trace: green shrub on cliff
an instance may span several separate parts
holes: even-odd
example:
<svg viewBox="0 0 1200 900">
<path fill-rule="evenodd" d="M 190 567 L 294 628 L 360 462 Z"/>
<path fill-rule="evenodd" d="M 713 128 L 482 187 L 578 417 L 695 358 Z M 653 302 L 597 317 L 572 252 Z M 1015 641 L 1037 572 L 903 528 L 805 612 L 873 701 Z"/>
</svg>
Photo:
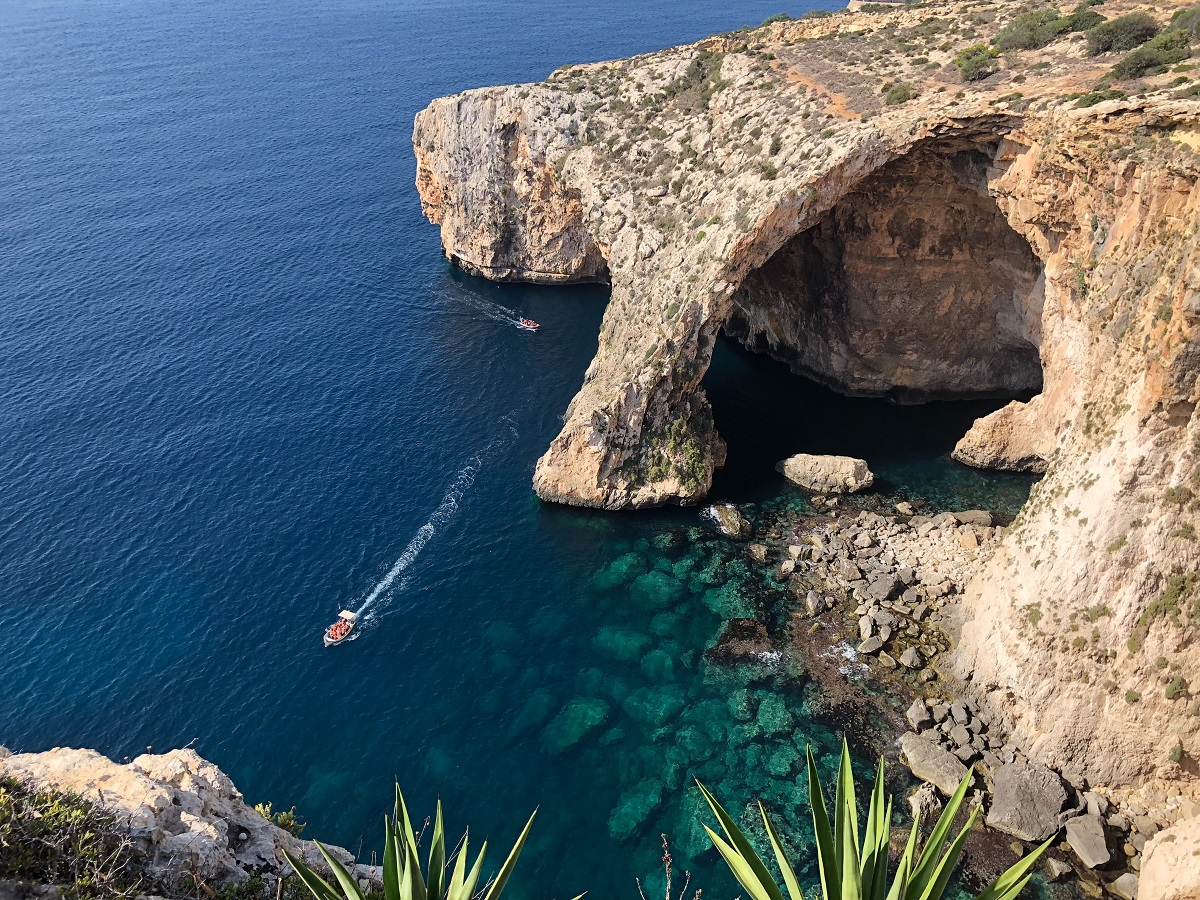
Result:
<svg viewBox="0 0 1200 900">
<path fill-rule="evenodd" d="M 1039 49 L 1048 45 L 1061 35 L 1091 29 L 1103 23 L 1104 19 L 1086 4 L 1080 4 L 1071 15 L 1063 17 L 1056 9 L 1050 8 L 1030 11 L 1017 16 L 998 33 L 993 44 L 1002 51 Z"/>
<path fill-rule="evenodd" d="M 1113 67 L 1112 74 L 1116 79 L 1125 80 L 1165 71 L 1167 67 L 1188 58 L 1191 52 L 1187 34 L 1181 30 L 1173 30 L 1159 35 L 1128 55 Z"/>
<path fill-rule="evenodd" d="M 966 840 L 981 810 L 977 805 L 970 813 L 964 826 L 947 846 L 952 827 L 974 775 L 969 769 L 919 851 L 920 818 L 913 824 L 889 890 L 888 869 L 892 812 L 892 799 L 885 801 L 883 760 L 879 761 L 864 834 L 859 833 L 854 782 L 847 747 L 844 741 L 835 797 L 834 821 L 830 822 L 811 747 L 807 750 L 808 798 L 812 814 L 823 897 L 827 900 L 937 900 L 945 893 Z M 760 856 L 718 801 L 701 784 L 700 789 L 718 819 L 724 838 L 705 825 L 705 831 L 751 900 L 784 900 L 784 893 Z M 1030 880 L 1030 870 L 1055 838 L 1051 838 L 1007 870 L 996 881 L 977 896 L 977 900 L 1014 900 Z M 805 900 L 794 869 L 780 837 L 760 801 L 759 812 L 790 900 Z"/>
<path fill-rule="evenodd" d="M 1186 32 L 1191 40 L 1195 41 L 1200 40 L 1200 4 L 1177 11 L 1173 16 L 1170 23 L 1171 29 L 1178 29 Z"/>
<path fill-rule="evenodd" d="M 0 778 L 0 881 L 18 880 L 40 885 L 63 885 L 65 895 L 73 900 L 99 900 L 103 898 L 123 898 L 157 892 L 162 889 L 149 884 L 140 873 L 131 844 L 112 815 L 78 796 L 54 790 L 36 788 L 11 778 Z"/>
<path fill-rule="evenodd" d="M 954 63 L 958 69 L 963 80 L 969 82 L 980 81 L 995 72 L 994 60 L 999 56 L 999 51 L 985 44 L 976 44 L 963 49 L 956 55 Z"/>
<path fill-rule="evenodd" d="M 1133 13 L 1128 15 L 1121 16 L 1093 27 L 1086 32 L 1089 55 L 1097 55 L 1105 52 L 1130 50 L 1145 43 L 1159 33 L 1159 27 L 1154 18 L 1145 13 Z"/>
</svg>

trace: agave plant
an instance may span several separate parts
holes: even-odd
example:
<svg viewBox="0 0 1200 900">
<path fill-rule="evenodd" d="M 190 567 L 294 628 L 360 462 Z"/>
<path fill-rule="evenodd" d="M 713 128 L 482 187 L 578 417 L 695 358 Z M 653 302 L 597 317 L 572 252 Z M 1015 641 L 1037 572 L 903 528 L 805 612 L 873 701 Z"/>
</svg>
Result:
<svg viewBox="0 0 1200 900">
<path fill-rule="evenodd" d="M 834 823 L 830 822 L 811 746 L 807 752 L 809 795 L 815 832 L 823 900 L 941 900 L 967 837 L 980 812 L 978 805 L 971 811 L 964 826 L 947 846 L 952 826 L 967 793 L 974 770 L 965 775 L 922 846 L 918 848 L 921 822 L 919 814 L 888 889 L 888 858 L 893 800 L 885 798 L 882 758 L 879 764 L 869 805 L 865 831 L 860 840 L 855 792 L 848 749 L 844 741 L 836 788 Z M 725 839 L 706 826 L 711 841 L 752 900 L 784 900 L 783 892 L 756 851 L 726 811 L 703 785 L 698 786 L 719 820 Z M 1014 900 L 1029 881 L 1031 868 L 1052 842 L 1052 837 L 1009 869 L 978 896 L 976 900 Z M 777 832 L 760 801 L 759 810 L 790 900 L 804 900 L 804 895 Z"/>
<path fill-rule="evenodd" d="M 534 810 L 496 877 L 476 893 L 487 848 L 485 840 L 469 872 L 467 868 L 469 835 L 465 833 L 454 856 L 454 867 L 447 882 L 446 875 L 448 866 L 442 809 L 438 800 L 426 870 L 423 874 L 418 852 L 418 839 L 414 832 L 404 799 L 397 784 L 393 817 L 385 819 L 385 838 L 383 876 L 384 900 L 498 900 L 505 888 L 518 859 L 536 814 Z M 309 867 L 284 850 L 284 854 L 302 882 L 317 900 L 367 900 L 355 879 L 319 842 L 314 842 L 331 870 L 341 890 L 341 894 Z"/>
</svg>

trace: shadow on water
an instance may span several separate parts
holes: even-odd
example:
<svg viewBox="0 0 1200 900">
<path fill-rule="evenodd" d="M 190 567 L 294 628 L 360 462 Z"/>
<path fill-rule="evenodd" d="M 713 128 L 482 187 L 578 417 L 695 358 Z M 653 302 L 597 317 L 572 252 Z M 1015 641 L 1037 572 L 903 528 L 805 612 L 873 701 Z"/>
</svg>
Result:
<svg viewBox="0 0 1200 900">
<path fill-rule="evenodd" d="M 876 491 L 897 499 L 922 499 L 937 507 L 981 506 L 1014 515 L 1026 498 L 1035 478 L 1026 475 L 978 470 L 954 462 L 948 454 L 976 419 L 1004 406 L 1007 400 L 938 401 L 916 406 L 897 405 L 885 399 L 846 397 L 791 372 L 785 364 L 747 350 L 723 336 L 718 342 L 703 386 L 713 407 L 716 427 L 728 446 L 727 464 L 715 475 L 712 496 L 743 502 L 763 502 L 788 490 L 787 482 L 774 470 L 777 462 L 796 453 L 848 455 L 865 459 L 876 477 Z"/>
</svg>

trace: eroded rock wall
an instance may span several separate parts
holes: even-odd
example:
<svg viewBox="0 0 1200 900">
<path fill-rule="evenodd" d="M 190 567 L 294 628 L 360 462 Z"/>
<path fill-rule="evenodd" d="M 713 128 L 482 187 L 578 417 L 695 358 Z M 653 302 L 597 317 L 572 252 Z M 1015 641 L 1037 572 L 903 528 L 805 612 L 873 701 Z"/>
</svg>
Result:
<svg viewBox="0 0 1200 900">
<path fill-rule="evenodd" d="M 700 384 L 722 327 L 843 389 L 882 393 L 988 393 L 1034 389 L 1039 368 L 1042 392 L 979 421 L 955 451 L 964 462 L 1047 472 L 1031 503 L 967 592 L 959 644 L 946 671 L 993 710 L 1032 759 L 1053 765 L 1075 782 L 1151 791 L 1197 791 L 1200 594 L 1196 568 L 1197 357 L 1200 100 L 1178 96 L 1168 72 L 1142 82 L 1138 96 L 1078 108 L 1072 100 L 1109 72 L 1115 57 L 1087 57 L 1080 36 L 1065 35 L 1043 51 L 1008 54 L 990 79 L 963 85 L 951 63 L 960 41 L 946 39 L 948 23 L 973 22 L 974 39 L 987 39 L 1022 7 L 1014 1 L 951 3 L 771 25 L 637 58 L 559 70 L 544 84 L 491 89 L 435 100 L 416 122 L 419 186 L 451 258 L 483 261 L 507 278 L 576 272 L 590 238 L 605 258 L 613 287 L 595 358 L 533 480 L 544 499 L 611 509 L 700 500 L 726 453 Z M 513 220 L 529 233 L 520 253 L 500 252 L 489 235 Z M 898 106 L 883 103 L 881 58 L 889 79 L 909 82 L 920 96 Z M 1163 20 L 1180 4 L 1109 0 L 1106 17 L 1142 9 Z"/>
<path fill-rule="evenodd" d="M 855 187 L 811 229 L 791 239 L 761 267 L 751 272 L 734 296 L 735 310 L 726 328 L 747 346 L 788 363 L 794 371 L 850 395 L 887 396 L 904 403 L 946 397 L 1009 396 L 1040 391 L 1042 380 L 1038 346 L 1042 300 L 1041 267 L 1027 242 L 1011 228 L 987 190 L 987 170 L 994 158 L 995 146 L 936 142 L 897 159 Z"/>
</svg>

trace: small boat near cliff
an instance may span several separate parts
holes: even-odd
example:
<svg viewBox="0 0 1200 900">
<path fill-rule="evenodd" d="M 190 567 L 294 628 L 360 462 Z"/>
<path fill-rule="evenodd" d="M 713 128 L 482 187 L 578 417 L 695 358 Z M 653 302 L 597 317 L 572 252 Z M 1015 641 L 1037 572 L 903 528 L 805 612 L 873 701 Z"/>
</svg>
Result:
<svg viewBox="0 0 1200 900">
<path fill-rule="evenodd" d="M 540 328 L 540 324 L 531 319 L 522 318 L 518 323 L 518 327 L 528 331 L 538 331 Z"/>
<path fill-rule="evenodd" d="M 324 634 L 323 641 L 325 647 L 333 646 L 346 640 L 353 631 L 357 623 L 356 613 L 346 610 L 339 612 L 338 620 L 328 628 Z"/>
</svg>

